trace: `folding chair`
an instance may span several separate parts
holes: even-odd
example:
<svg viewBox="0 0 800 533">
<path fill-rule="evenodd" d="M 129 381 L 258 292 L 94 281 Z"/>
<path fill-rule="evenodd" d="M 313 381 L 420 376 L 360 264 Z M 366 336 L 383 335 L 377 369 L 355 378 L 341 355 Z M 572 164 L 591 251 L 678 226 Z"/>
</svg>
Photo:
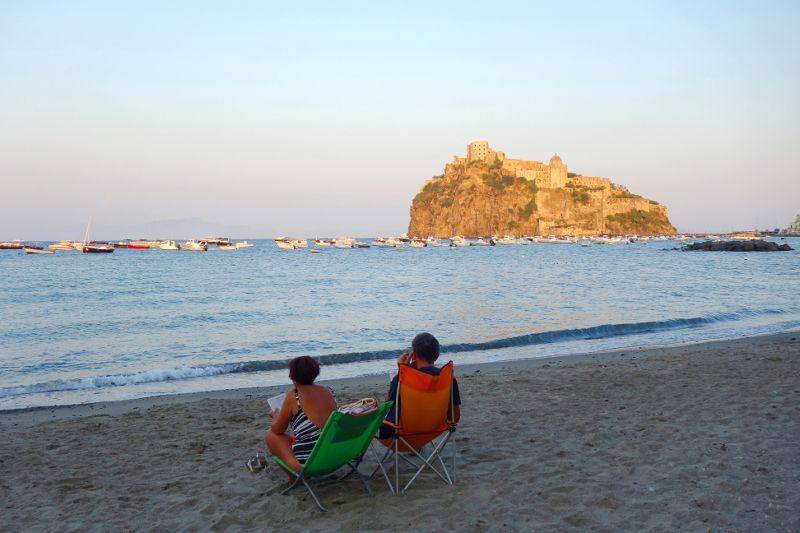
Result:
<svg viewBox="0 0 800 533">
<path fill-rule="evenodd" d="M 414 467 L 416 471 L 402 489 L 404 493 L 427 467 L 437 474 L 445 483 L 452 485 L 455 474 L 455 439 L 452 446 L 453 478 L 449 473 L 442 457 L 441 453 L 455 431 L 457 425 L 453 420 L 453 364 L 451 360 L 440 369 L 440 375 L 432 375 L 405 365 L 400 366 L 397 391 L 397 395 L 394 401 L 396 423 L 383 422 L 395 428 L 395 435 L 378 441 L 388 448 L 370 477 L 380 469 L 393 493 L 400 492 L 399 463 L 401 459 Z M 384 461 L 394 453 L 394 485 L 384 467 Z M 423 447 L 429 444 L 434 448 L 427 455 L 423 455 Z"/>
<path fill-rule="evenodd" d="M 327 511 L 310 485 L 309 480 L 314 477 L 328 476 L 344 466 L 350 467 L 350 471 L 336 480 L 341 480 L 354 473 L 358 476 L 367 492 L 372 497 L 372 492 L 364 476 L 359 472 L 358 467 L 361 458 L 367 450 L 380 425 L 392 406 L 393 401 L 387 401 L 374 411 L 364 415 L 354 416 L 335 411 L 331 414 L 301 471 L 297 473 L 278 457 L 273 455 L 274 460 L 282 467 L 297 478 L 292 485 L 280 493 L 286 494 L 302 482 L 321 511 Z"/>
</svg>

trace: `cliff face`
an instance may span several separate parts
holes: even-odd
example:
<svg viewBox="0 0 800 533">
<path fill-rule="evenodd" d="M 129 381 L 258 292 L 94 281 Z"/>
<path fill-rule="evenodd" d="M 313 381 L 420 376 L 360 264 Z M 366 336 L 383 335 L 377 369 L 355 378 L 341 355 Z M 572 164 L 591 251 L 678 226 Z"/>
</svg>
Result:
<svg viewBox="0 0 800 533">
<path fill-rule="evenodd" d="M 463 162 L 447 165 L 445 174 L 430 179 L 413 200 L 408 234 L 413 237 L 462 235 L 466 236 L 507 235 L 591 235 L 600 233 L 655 234 L 673 234 L 677 231 L 668 220 L 666 206 L 630 193 L 624 188 L 604 179 L 571 175 L 563 188 L 538 188 L 536 182 L 509 174 L 498 161 L 490 165 L 483 161 Z"/>
</svg>

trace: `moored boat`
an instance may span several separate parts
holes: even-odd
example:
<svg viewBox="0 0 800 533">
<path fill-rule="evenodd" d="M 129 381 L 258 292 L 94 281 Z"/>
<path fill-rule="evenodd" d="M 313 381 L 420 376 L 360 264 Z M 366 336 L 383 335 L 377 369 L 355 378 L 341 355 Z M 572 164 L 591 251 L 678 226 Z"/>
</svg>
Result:
<svg viewBox="0 0 800 533">
<path fill-rule="evenodd" d="M 0 243 L 0 249 L 22 249 L 23 247 L 22 243 L 19 241 L 15 241 L 11 242 L 6 242 Z"/>
<path fill-rule="evenodd" d="M 148 249 L 151 247 L 149 242 L 143 241 L 135 241 L 128 243 L 126 247 L 129 249 Z"/>
<path fill-rule="evenodd" d="M 239 248 L 247 248 L 252 247 L 255 245 L 246 240 L 239 242 L 235 243 L 235 247 L 238 249 Z"/>
<path fill-rule="evenodd" d="M 195 251 L 208 251 L 208 244 L 204 241 L 195 241 L 194 239 L 190 239 L 180 245 L 180 250 Z"/>
<path fill-rule="evenodd" d="M 108 245 L 92 244 L 82 245 L 81 251 L 84 253 L 111 253 L 115 251 L 115 247 Z"/>
<path fill-rule="evenodd" d="M 162 250 L 178 250 L 180 249 L 176 242 L 173 240 L 169 240 L 164 242 L 158 247 Z"/>
<path fill-rule="evenodd" d="M 55 251 L 70 251 L 75 249 L 72 243 L 63 241 L 58 243 L 52 244 L 48 246 L 49 249 Z"/>
<path fill-rule="evenodd" d="M 45 250 L 36 248 L 28 247 L 23 247 L 24 250 L 27 255 L 51 255 L 55 253 L 53 250 Z"/>
</svg>

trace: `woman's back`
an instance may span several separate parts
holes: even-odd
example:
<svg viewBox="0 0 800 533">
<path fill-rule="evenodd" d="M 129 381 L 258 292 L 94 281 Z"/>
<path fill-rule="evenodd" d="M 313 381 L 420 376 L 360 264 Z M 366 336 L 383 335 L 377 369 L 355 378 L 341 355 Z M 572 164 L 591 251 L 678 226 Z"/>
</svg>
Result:
<svg viewBox="0 0 800 533">
<path fill-rule="evenodd" d="M 327 421 L 330 415 L 336 409 L 336 402 L 330 389 L 326 387 L 314 384 L 308 385 L 296 385 L 300 399 L 301 408 L 311 422 L 319 428 L 323 427 Z"/>
</svg>

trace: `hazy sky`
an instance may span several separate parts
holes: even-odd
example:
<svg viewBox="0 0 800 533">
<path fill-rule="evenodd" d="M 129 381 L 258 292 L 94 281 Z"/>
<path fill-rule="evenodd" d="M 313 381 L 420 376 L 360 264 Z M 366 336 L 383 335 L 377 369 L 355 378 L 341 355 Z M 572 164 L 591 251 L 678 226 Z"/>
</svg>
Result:
<svg viewBox="0 0 800 533">
<path fill-rule="evenodd" d="M 546 160 L 557 151 L 574 172 L 608 177 L 635 192 L 667 204 L 673 224 L 683 231 L 786 227 L 800 209 L 800 14 L 799 2 L 391 2 L 98 2 L 25 0 L 0 2 L 0 239 L 79 238 L 90 214 L 97 237 L 121 237 L 148 222 L 191 218 L 247 228 L 245 237 L 289 235 L 396 234 L 406 230 L 410 203 L 420 186 L 472 140 L 485 139 L 512 158 Z"/>
</svg>

